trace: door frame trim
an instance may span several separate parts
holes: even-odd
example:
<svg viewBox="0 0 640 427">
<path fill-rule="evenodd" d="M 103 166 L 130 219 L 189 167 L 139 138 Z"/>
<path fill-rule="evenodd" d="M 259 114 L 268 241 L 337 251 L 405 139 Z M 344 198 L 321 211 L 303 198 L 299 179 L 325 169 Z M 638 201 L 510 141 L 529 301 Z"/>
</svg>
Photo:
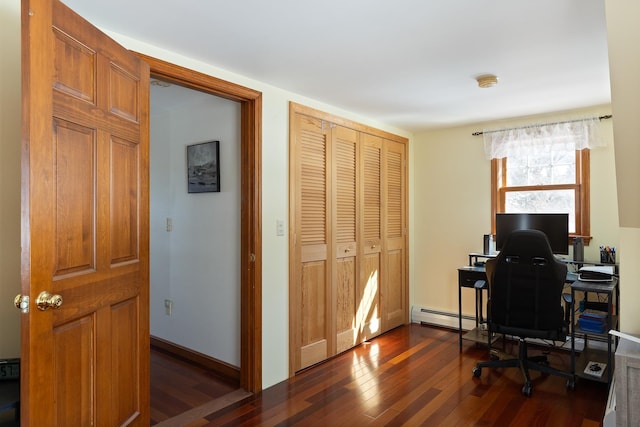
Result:
<svg viewBox="0 0 640 427">
<path fill-rule="evenodd" d="M 241 103 L 241 275 L 241 295 L 240 299 L 241 323 L 240 351 L 241 355 L 240 372 L 240 386 L 251 393 L 261 391 L 262 387 L 262 256 L 261 199 L 262 92 L 257 91 L 158 59 L 137 52 L 133 52 L 150 66 L 150 77 L 162 79 L 190 89 L 208 93 Z"/>
</svg>

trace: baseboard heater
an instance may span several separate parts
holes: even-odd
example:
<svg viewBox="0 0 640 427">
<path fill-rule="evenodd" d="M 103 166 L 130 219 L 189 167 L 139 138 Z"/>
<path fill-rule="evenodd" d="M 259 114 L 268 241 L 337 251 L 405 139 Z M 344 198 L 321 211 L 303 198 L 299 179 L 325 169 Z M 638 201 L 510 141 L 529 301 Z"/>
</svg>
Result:
<svg viewBox="0 0 640 427">
<path fill-rule="evenodd" d="M 457 313 L 452 313 L 434 310 L 413 306 L 411 313 L 411 319 L 412 323 L 418 323 L 424 325 L 431 325 L 459 330 L 459 317 Z M 462 330 L 468 331 L 476 327 L 475 317 L 464 315 L 462 317 Z M 584 346 L 584 340 L 580 338 L 575 338 L 575 349 L 579 352 L 583 350 Z M 557 343 L 558 348 L 570 350 L 571 345 L 569 335 L 565 343 Z M 606 350 L 606 343 L 592 342 L 590 339 L 590 346 Z M 532 339 L 527 341 L 534 344 L 548 345 L 544 340 L 538 340 Z"/>
<path fill-rule="evenodd" d="M 457 329 L 459 328 L 459 315 L 456 313 L 451 313 L 413 306 L 411 313 L 411 319 L 412 323 L 418 323 L 427 325 L 431 325 Z M 462 329 L 466 331 L 476 328 L 475 317 L 464 315 L 462 317 Z"/>
</svg>

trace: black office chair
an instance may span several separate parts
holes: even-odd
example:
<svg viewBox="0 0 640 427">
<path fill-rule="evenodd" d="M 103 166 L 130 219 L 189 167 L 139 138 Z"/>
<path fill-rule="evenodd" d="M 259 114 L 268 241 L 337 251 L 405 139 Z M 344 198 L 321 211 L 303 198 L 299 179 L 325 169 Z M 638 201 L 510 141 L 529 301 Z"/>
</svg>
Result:
<svg viewBox="0 0 640 427">
<path fill-rule="evenodd" d="M 575 387 L 575 374 L 550 367 L 545 356 L 529 357 L 526 339 L 531 338 L 558 341 L 566 341 L 568 326 L 562 305 L 562 293 L 567 271 L 566 265 L 555 259 L 545 234 L 536 230 L 517 230 L 510 234 L 498 256 L 486 262 L 489 285 L 488 318 L 489 338 L 496 334 L 517 337 L 519 341 L 518 357 L 511 359 L 497 359 L 493 356 L 492 360 L 478 363 L 473 370 L 474 376 L 480 377 L 482 368 L 520 367 L 526 381 L 521 392 L 526 396 L 530 396 L 532 391 L 529 370 L 534 370 L 567 378 L 567 387 L 571 389 Z"/>
</svg>

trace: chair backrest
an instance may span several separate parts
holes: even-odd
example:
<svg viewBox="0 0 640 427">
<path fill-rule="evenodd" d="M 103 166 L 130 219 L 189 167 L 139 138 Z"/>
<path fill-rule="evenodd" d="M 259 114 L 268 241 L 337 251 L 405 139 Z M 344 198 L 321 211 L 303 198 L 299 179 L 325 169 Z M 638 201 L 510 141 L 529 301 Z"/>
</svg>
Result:
<svg viewBox="0 0 640 427">
<path fill-rule="evenodd" d="M 490 295 L 489 317 L 493 330 L 518 335 L 518 330 L 559 331 L 566 330 L 561 299 L 567 270 L 566 265 L 556 259 L 553 254 L 545 234 L 537 230 L 517 230 L 510 234 L 498 256 L 486 267 L 489 273 Z M 527 336 L 539 336 L 534 333 Z"/>
</svg>

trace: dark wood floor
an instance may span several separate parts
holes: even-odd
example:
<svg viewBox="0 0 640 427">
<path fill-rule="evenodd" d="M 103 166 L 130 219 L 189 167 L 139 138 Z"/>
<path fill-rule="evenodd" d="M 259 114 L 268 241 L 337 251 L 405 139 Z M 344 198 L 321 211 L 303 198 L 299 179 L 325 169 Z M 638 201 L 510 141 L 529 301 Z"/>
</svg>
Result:
<svg viewBox="0 0 640 427">
<path fill-rule="evenodd" d="M 465 342 L 463 351 L 459 352 L 457 331 L 414 325 L 401 327 L 313 368 L 307 370 L 254 396 L 237 390 L 213 402 L 202 404 L 203 400 L 217 396 L 224 392 L 192 384 L 199 384 L 198 375 L 192 378 L 190 385 L 172 373 L 159 373 L 164 369 L 175 369 L 152 358 L 152 418 L 159 422 L 188 407 L 200 407 L 188 417 L 171 418 L 158 425 L 191 426 L 404 426 L 601 426 L 607 397 L 606 385 L 586 380 L 579 381 L 574 391 L 566 390 L 566 379 L 532 373 L 533 393 L 529 399 L 521 394 L 523 381 L 518 369 L 483 370 L 481 378 L 472 377 L 472 369 L 477 360 L 487 358 L 486 348 Z M 554 352 L 549 355 L 550 365 L 567 367 L 569 362 L 567 352 Z M 166 394 L 173 394 L 178 403 L 168 405 Z"/>
<path fill-rule="evenodd" d="M 206 406 L 211 402 L 231 393 L 240 388 L 237 384 L 208 372 L 203 368 L 173 357 L 152 347 L 150 362 L 151 384 L 151 424 L 154 425 L 172 418 L 199 407 Z"/>
</svg>

